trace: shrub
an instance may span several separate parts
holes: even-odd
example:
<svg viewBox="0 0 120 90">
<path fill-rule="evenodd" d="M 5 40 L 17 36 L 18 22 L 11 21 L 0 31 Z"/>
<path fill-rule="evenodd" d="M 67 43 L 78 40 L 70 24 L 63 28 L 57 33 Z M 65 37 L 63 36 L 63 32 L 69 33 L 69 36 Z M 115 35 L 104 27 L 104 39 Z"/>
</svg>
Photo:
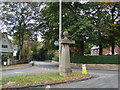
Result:
<svg viewBox="0 0 120 90">
<path fill-rule="evenodd" d="M 59 61 L 59 51 L 58 50 L 54 50 L 54 58 L 53 56 L 52 60 L 57 61 Z"/>
<path fill-rule="evenodd" d="M 59 61 L 59 57 L 53 57 L 52 60 L 55 61 Z"/>
<path fill-rule="evenodd" d="M 54 51 L 54 56 L 57 57 L 59 57 L 59 51 L 57 50 Z"/>
<path fill-rule="evenodd" d="M 48 60 L 52 60 L 52 59 L 54 56 L 54 52 L 55 51 L 51 50 L 47 52 L 47 58 Z"/>
<path fill-rule="evenodd" d="M 8 57 L 6 56 L 2 56 L 1 60 L 3 61 L 1 62 L 7 61 Z"/>
<path fill-rule="evenodd" d="M 78 63 L 91 64 L 119 64 L 120 62 L 118 62 L 118 58 L 120 58 L 120 56 L 110 55 L 112 56 L 107 55 L 109 56 L 104 55 L 98 56 L 79 56 L 79 54 L 74 54 L 73 56 L 72 54 L 71 61 L 73 63 Z"/>
<path fill-rule="evenodd" d="M 43 61 L 47 59 L 47 50 L 46 50 L 42 48 L 41 48 L 38 53 L 38 57 L 37 57 L 39 61 Z"/>
</svg>

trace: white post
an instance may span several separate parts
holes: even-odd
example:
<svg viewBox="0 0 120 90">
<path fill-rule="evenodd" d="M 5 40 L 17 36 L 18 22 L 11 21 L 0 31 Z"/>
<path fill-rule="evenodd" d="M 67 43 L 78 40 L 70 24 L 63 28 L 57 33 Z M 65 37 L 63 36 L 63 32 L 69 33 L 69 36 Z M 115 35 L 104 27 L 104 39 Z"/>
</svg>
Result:
<svg viewBox="0 0 120 90">
<path fill-rule="evenodd" d="M 7 65 L 7 63 L 8 62 L 4 61 L 4 65 Z"/>
<path fill-rule="evenodd" d="M 82 74 L 87 74 L 86 65 L 87 64 L 82 64 Z"/>
<path fill-rule="evenodd" d="M 10 59 L 8 57 L 7 61 L 7 65 L 10 65 Z"/>
</svg>

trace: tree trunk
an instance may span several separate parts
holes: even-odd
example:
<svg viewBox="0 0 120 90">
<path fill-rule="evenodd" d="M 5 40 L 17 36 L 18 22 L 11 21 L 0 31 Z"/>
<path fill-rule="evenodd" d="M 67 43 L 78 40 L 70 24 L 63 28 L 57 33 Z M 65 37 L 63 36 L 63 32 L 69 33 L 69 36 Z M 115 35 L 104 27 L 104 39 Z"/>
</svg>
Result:
<svg viewBox="0 0 120 90">
<path fill-rule="evenodd" d="M 114 35 L 112 35 L 112 41 L 111 39 L 112 43 L 111 41 L 112 50 L 111 51 L 113 56 L 114 54 L 115 43 L 114 38 L 115 40 Z M 115 9 L 115 6 L 113 4 L 113 8 L 111 9 L 112 17 L 112 23 L 116 22 L 115 21 L 114 16 Z M 110 28 L 115 29 L 113 27 Z"/>
<path fill-rule="evenodd" d="M 115 46 L 115 42 L 113 40 L 112 43 L 112 50 L 111 51 L 113 56 L 115 52 L 114 53 Z"/>
<path fill-rule="evenodd" d="M 18 56 L 19 60 L 21 60 L 21 42 L 20 31 L 19 33 L 19 58 Z"/>
<path fill-rule="evenodd" d="M 21 60 L 22 48 L 20 45 L 19 54 L 19 60 Z"/>
<path fill-rule="evenodd" d="M 79 50 L 80 56 L 84 56 L 84 41 L 80 41 L 80 48 L 79 46 L 80 49 Z"/>
<path fill-rule="evenodd" d="M 21 37 L 20 42 L 19 40 L 20 45 L 19 56 L 19 60 L 23 59 L 22 58 L 21 55 L 22 57 L 22 52 L 24 41 L 24 33 Z"/>
<path fill-rule="evenodd" d="M 102 53 L 103 51 L 103 46 L 101 45 L 99 45 L 99 55 L 100 55 L 104 54 Z"/>
</svg>

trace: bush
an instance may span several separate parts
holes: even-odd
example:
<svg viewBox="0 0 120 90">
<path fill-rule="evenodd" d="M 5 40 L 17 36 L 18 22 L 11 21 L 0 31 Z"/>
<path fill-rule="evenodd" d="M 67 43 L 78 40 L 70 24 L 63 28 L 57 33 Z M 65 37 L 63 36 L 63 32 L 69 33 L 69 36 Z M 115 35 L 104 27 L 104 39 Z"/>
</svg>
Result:
<svg viewBox="0 0 120 90">
<path fill-rule="evenodd" d="M 8 57 L 6 56 L 2 56 L 1 60 L 3 61 L 1 62 L 7 61 Z"/>
<path fill-rule="evenodd" d="M 39 61 L 43 61 L 47 59 L 47 50 L 46 50 L 42 48 L 41 48 L 38 53 L 38 57 L 37 57 Z"/>
<path fill-rule="evenodd" d="M 32 54 L 31 60 L 32 59 L 34 61 L 43 61 L 47 59 L 47 50 L 43 48 L 40 48 L 38 51 L 38 52 Z"/>
<path fill-rule="evenodd" d="M 54 58 L 53 56 L 52 60 L 57 61 L 59 61 L 59 52 L 60 51 L 56 50 L 54 52 Z"/>
<path fill-rule="evenodd" d="M 54 51 L 54 56 L 57 57 L 59 57 L 59 51 L 57 50 Z"/>
<path fill-rule="evenodd" d="M 52 60 L 55 61 L 59 61 L 59 57 L 53 57 Z"/>
<path fill-rule="evenodd" d="M 107 55 L 109 56 L 105 55 L 97 56 L 79 56 L 79 54 L 74 54 L 73 56 L 72 54 L 71 61 L 73 63 L 77 63 L 90 64 L 120 64 L 120 62 L 118 62 L 118 58 L 120 58 L 120 56 L 110 55 L 112 56 Z"/>
<path fill-rule="evenodd" d="M 54 54 L 53 50 L 51 50 L 47 52 L 47 58 L 48 60 L 52 60 L 53 56 L 54 58 Z"/>
<path fill-rule="evenodd" d="M 33 62 L 34 60 L 38 60 L 38 56 L 35 52 L 34 54 L 33 52 L 32 57 Z"/>
</svg>

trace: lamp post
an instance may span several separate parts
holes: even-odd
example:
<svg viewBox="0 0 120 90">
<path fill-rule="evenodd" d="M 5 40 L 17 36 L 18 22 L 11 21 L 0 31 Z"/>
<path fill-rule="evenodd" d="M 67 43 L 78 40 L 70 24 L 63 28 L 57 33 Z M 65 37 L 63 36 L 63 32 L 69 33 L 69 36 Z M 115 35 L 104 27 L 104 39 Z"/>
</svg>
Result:
<svg viewBox="0 0 120 90">
<path fill-rule="evenodd" d="M 60 43 L 62 31 L 62 0 L 59 0 L 59 67 L 60 67 L 61 57 L 61 43 Z M 59 69 L 60 72 L 60 68 Z"/>
</svg>

